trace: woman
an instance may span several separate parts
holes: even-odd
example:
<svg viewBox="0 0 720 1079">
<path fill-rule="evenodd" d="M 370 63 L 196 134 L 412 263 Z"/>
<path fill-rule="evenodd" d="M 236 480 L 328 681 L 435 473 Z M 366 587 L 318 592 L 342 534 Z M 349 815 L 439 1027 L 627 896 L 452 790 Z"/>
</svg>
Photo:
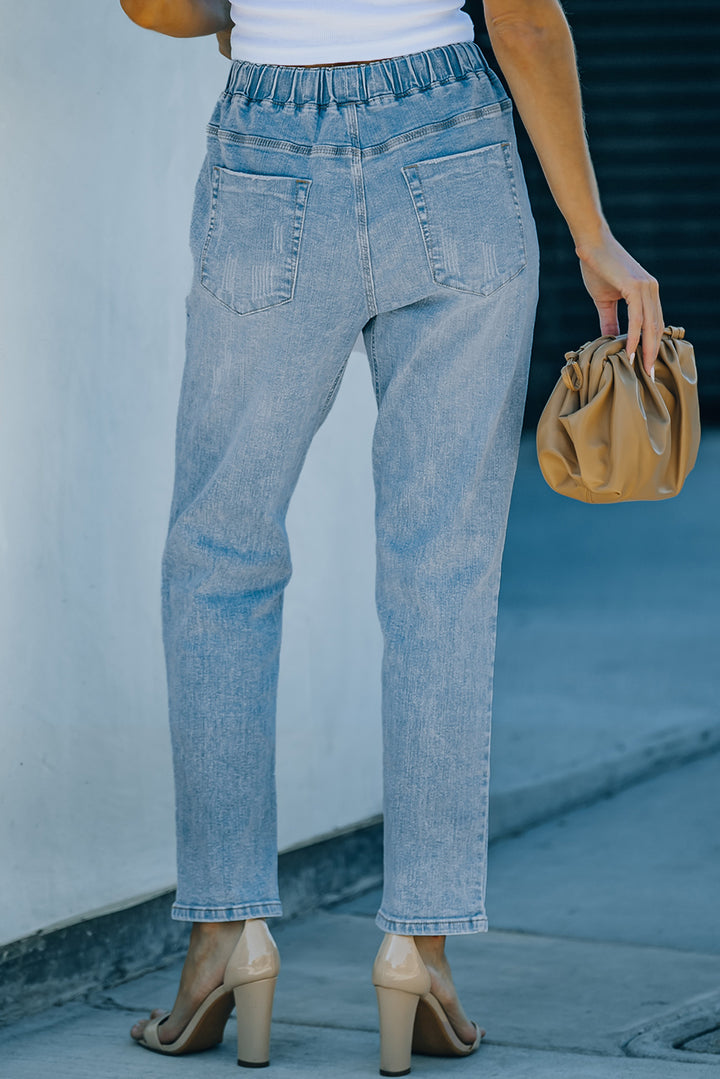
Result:
<svg viewBox="0 0 720 1079">
<path fill-rule="evenodd" d="M 363 331 L 378 408 L 372 453 L 376 497 L 377 607 L 384 640 L 382 671 L 385 862 L 383 901 L 375 921 L 386 932 L 372 971 L 380 1013 L 382 1074 L 406 1074 L 413 1051 L 466 1056 L 483 1036 L 459 1003 L 444 950 L 446 935 L 484 931 L 489 741 L 496 612 L 504 534 L 517 457 L 537 297 L 538 243 L 513 130 L 510 100 L 476 45 L 460 0 L 314 0 L 292 4 L 278 0 L 121 0 L 127 15 L 144 27 L 175 36 L 215 34 L 233 65 L 208 127 L 208 152 L 198 180 L 191 227 L 194 278 L 187 302 L 187 352 L 178 412 L 175 485 L 163 563 L 163 620 L 177 804 L 178 890 L 172 917 L 194 922 L 175 1007 L 136 1024 L 131 1035 L 148 1048 L 175 1055 L 216 1045 L 235 1002 L 240 1063 L 267 1064 L 273 994 L 280 961 L 265 919 L 278 916 L 274 756 L 274 723 L 283 591 L 292 572 L 284 516 L 311 440 L 330 410 L 355 339 Z M 558 0 L 484 0 L 491 43 L 569 231 L 604 334 L 619 334 L 617 301 L 628 302 L 628 348 L 651 372 L 664 326 L 657 283 L 616 240 L 604 218 L 586 143 L 572 37 Z"/>
</svg>

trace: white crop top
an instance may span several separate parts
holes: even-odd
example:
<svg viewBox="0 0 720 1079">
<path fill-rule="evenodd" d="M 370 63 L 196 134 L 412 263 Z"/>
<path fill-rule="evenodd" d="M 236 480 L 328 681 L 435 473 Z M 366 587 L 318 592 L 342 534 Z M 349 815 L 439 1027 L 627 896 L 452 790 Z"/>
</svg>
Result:
<svg viewBox="0 0 720 1079">
<path fill-rule="evenodd" d="M 374 60 L 427 50 L 438 46 L 474 40 L 474 28 L 470 15 L 460 10 L 465 0 L 231 0 L 231 15 L 234 25 L 231 37 L 232 58 L 261 64 L 302 65 Z"/>
</svg>

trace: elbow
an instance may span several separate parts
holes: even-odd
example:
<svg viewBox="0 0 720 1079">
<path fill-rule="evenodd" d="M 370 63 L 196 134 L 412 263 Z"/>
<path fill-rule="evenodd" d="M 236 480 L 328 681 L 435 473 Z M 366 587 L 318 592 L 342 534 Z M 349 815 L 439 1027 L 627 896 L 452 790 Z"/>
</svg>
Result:
<svg viewBox="0 0 720 1079">
<path fill-rule="evenodd" d="M 564 22 L 562 11 L 556 0 L 547 0 L 530 2 L 518 0 L 511 4 L 505 3 L 495 6 L 496 10 L 493 14 L 491 3 L 486 3 L 486 19 L 488 31 L 491 37 L 499 38 L 506 42 L 516 42 L 526 47 L 542 43 L 548 34 L 554 30 L 557 24 L 558 18 Z"/>
<path fill-rule="evenodd" d="M 157 4 L 149 0 L 120 0 L 121 6 L 126 15 L 136 24 L 145 29 L 151 30 L 155 29 L 157 11 L 156 13 Z"/>
<path fill-rule="evenodd" d="M 489 20 L 488 29 L 491 37 L 499 38 L 506 42 L 521 42 L 525 45 L 531 45 L 541 41 L 546 30 L 545 26 L 536 22 L 531 18 L 525 18 L 512 15 L 502 15 Z"/>
</svg>

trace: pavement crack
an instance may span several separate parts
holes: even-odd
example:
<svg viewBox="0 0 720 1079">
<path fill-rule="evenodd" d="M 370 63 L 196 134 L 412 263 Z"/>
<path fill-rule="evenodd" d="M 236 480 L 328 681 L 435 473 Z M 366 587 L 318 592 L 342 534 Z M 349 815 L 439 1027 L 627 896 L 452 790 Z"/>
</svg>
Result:
<svg viewBox="0 0 720 1079">
<path fill-rule="evenodd" d="M 134 1014 L 144 1009 L 121 1004 L 112 997 L 106 995 L 100 996 L 93 992 L 85 995 L 82 999 L 84 1004 L 94 1010 L 107 1011 L 118 1011 L 123 1013 Z"/>
<path fill-rule="evenodd" d="M 489 1046 L 552 1054 L 576 1055 L 586 1057 L 590 1056 L 605 1059 L 615 1059 L 622 1058 L 624 1054 L 619 1047 L 616 1051 L 560 1046 L 548 1046 L 540 1047 L 516 1041 L 484 1037 L 480 1046 Z M 378 1036 L 378 1026 L 372 1027 L 286 1019 L 273 1019 L 273 1025 L 296 1027 L 307 1029 L 323 1029 L 341 1031 L 352 1033 L 364 1033 Z"/>
<path fill-rule="evenodd" d="M 273 1024 L 277 1023 L 280 1026 L 286 1026 L 299 1027 L 313 1029 L 322 1029 L 378 1034 L 378 1028 L 361 1026 L 309 1021 L 285 1019 L 273 1019 Z"/>
<path fill-rule="evenodd" d="M 508 1040 L 484 1037 L 481 1041 L 481 1045 L 509 1048 L 537 1053 L 559 1054 L 566 1055 L 576 1055 L 586 1057 L 595 1057 L 603 1059 L 619 1059 L 625 1057 L 621 1051 L 605 1051 L 597 1049 L 579 1047 L 557 1046 L 541 1046 Z"/>
</svg>

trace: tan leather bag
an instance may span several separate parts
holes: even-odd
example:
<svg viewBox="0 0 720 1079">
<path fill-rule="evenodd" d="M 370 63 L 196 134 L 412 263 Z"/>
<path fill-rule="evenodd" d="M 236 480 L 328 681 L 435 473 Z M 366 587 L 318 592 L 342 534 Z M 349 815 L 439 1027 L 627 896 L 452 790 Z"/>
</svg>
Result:
<svg viewBox="0 0 720 1079">
<path fill-rule="evenodd" d="M 655 367 L 655 383 L 642 367 L 642 342 L 632 365 L 626 351 L 627 336 L 602 336 L 582 346 L 578 351 L 565 353 L 566 363 L 539 420 L 536 435 L 538 459 L 543 476 L 553 490 L 574 499 L 592 503 L 666 499 L 677 495 L 696 460 L 700 438 L 700 424 L 694 347 L 684 339 L 684 328 L 669 326 L 664 330 Z"/>
</svg>

